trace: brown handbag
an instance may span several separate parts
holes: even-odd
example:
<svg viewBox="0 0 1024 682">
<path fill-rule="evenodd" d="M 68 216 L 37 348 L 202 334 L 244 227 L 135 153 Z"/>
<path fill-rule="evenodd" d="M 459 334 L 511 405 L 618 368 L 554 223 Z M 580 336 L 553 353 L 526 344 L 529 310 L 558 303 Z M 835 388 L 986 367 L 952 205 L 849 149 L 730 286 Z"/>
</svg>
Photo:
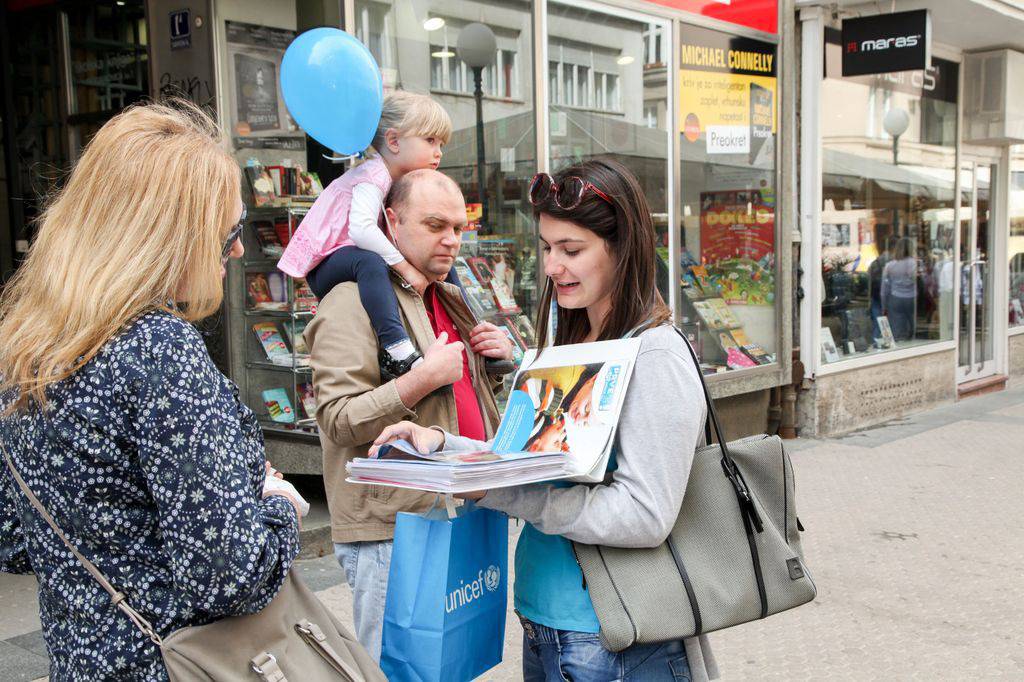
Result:
<svg viewBox="0 0 1024 682">
<path fill-rule="evenodd" d="M 18 473 L 6 449 L 1 446 L 7 464 L 18 485 L 32 505 L 97 582 L 110 594 L 112 602 L 159 648 L 171 682 L 200 681 L 220 682 L 255 679 L 265 682 L 335 682 L 340 679 L 355 682 L 387 680 L 379 667 L 355 638 L 330 612 L 292 570 L 271 603 L 258 613 L 224 618 L 206 625 L 180 628 L 164 638 L 160 636 L 146 619 L 127 602 L 126 595 L 115 588 L 92 562 L 78 552 Z"/>
</svg>

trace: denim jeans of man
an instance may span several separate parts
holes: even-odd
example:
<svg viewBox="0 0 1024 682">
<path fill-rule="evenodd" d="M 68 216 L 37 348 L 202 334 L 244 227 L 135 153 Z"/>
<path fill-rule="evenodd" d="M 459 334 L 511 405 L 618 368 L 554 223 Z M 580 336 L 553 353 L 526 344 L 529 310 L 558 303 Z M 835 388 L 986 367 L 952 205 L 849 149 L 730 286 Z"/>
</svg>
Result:
<svg viewBox="0 0 1024 682">
<path fill-rule="evenodd" d="M 684 644 L 681 640 L 659 644 L 637 645 L 617 653 L 609 651 L 601 645 L 598 634 L 553 629 L 521 618 L 524 630 L 523 645 L 523 675 L 525 682 L 559 682 L 565 680 L 576 682 L 651 682 L 674 681 L 689 682 L 691 676 Z"/>
<path fill-rule="evenodd" d="M 389 570 L 392 553 L 392 541 L 367 542 L 339 543 L 334 544 L 335 556 L 344 572 L 346 580 L 352 591 L 354 623 L 357 638 L 374 660 L 379 662 L 381 654 L 383 622 Z"/>
</svg>

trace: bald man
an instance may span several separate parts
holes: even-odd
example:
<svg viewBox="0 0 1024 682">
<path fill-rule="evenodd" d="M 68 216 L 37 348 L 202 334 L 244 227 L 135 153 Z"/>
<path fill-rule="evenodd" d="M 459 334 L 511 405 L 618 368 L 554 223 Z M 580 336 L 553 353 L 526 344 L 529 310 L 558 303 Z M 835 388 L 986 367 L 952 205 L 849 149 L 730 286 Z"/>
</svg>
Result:
<svg viewBox="0 0 1024 682">
<path fill-rule="evenodd" d="M 403 322 L 417 347 L 424 350 L 422 362 L 395 379 L 382 380 L 378 359 L 378 342 L 354 282 L 342 283 L 325 296 L 304 335 L 310 349 L 326 489 L 336 556 L 353 591 L 355 628 L 360 641 L 379 661 L 386 589 L 396 512 L 426 512 L 435 496 L 409 490 L 345 483 L 345 463 L 366 454 L 370 444 L 386 426 L 405 420 L 434 425 L 483 441 L 492 437 L 499 420 L 494 394 L 501 380 L 486 373 L 485 358 L 512 359 L 512 346 L 502 331 L 490 323 L 477 324 L 458 287 L 446 280 L 459 252 L 466 219 L 465 199 L 453 180 L 435 170 L 423 169 L 407 174 L 394 183 L 384 205 L 391 238 L 407 262 L 422 274 L 426 283 L 413 287 L 392 270 L 390 283 L 397 297 Z"/>
</svg>

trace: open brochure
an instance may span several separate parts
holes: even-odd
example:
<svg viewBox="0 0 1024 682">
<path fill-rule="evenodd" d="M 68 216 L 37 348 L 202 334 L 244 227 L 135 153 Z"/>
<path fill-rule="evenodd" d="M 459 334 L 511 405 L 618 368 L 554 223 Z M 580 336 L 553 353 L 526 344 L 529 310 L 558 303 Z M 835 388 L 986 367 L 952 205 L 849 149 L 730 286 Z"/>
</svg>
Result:
<svg viewBox="0 0 1024 682">
<path fill-rule="evenodd" d="M 568 479 L 579 482 L 598 482 L 603 480 L 614 441 L 621 409 L 640 345 L 639 338 L 546 348 L 540 355 L 533 349 L 526 352 L 497 431 L 489 450 L 418 453 L 412 445 L 402 440 L 383 446 L 374 458 L 357 458 L 347 465 L 350 481 L 449 493 L 491 489 L 557 479 Z"/>
</svg>

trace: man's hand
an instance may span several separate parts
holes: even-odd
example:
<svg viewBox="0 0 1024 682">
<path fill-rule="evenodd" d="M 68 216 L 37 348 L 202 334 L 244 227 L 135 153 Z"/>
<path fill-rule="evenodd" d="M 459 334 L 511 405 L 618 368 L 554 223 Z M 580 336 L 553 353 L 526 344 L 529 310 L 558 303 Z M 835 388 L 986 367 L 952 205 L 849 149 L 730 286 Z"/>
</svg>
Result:
<svg viewBox="0 0 1024 682">
<path fill-rule="evenodd" d="M 513 356 L 512 344 L 505 333 L 491 322 L 481 322 L 475 326 L 471 332 L 470 341 L 470 346 L 473 352 L 489 358 L 512 360 Z"/>
<path fill-rule="evenodd" d="M 368 453 L 369 458 L 375 456 L 382 445 L 401 439 L 411 443 L 418 452 L 425 453 L 433 452 L 441 448 L 444 443 L 444 434 L 437 430 L 424 427 L 408 421 L 403 421 L 385 428 L 375 441 Z"/>
<path fill-rule="evenodd" d="M 422 363 L 418 368 L 430 377 L 436 388 L 454 383 L 461 379 L 463 374 L 463 356 L 464 344 L 460 341 L 448 343 L 448 336 L 446 332 L 442 332 L 431 346 L 426 349 Z"/>
<path fill-rule="evenodd" d="M 442 332 L 431 346 L 425 350 L 423 361 L 406 373 L 395 380 L 399 396 L 405 406 L 412 410 L 425 396 L 440 388 L 455 383 L 462 377 L 464 344 L 460 342 L 447 343 L 447 332 Z"/>
</svg>

